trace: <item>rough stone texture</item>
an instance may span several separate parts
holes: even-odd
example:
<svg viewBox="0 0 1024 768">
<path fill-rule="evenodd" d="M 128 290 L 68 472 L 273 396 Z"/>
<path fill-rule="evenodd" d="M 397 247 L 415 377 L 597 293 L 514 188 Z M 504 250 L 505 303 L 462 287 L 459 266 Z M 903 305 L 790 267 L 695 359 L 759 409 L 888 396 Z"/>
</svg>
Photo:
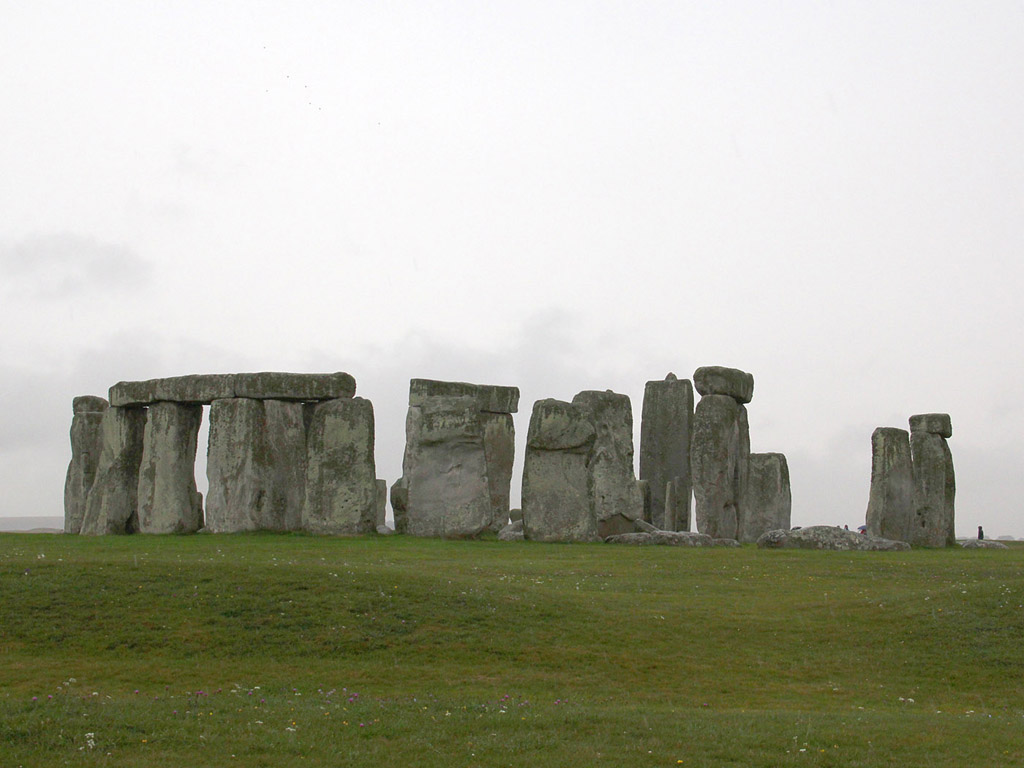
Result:
<svg viewBox="0 0 1024 768">
<path fill-rule="evenodd" d="M 119 382 L 109 389 L 110 404 L 116 406 L 141 406 L 160 401 L 177 402 L 189 404 L 209 404 L 218 399 L 245 398 L 265 400 L 312 401 L 353 397 L 355 392 L 355 379 L 347 373 L 309 374 L 262 372 L 258 373 L 188 375 L 142 381 Z"/>
<path fill-rule="evenodd" d="M 509 523 L 498 534 L 499 541 L 520 541 L 524 540 L 523 524 L 522 520 Z"/>
<path fill-rule="evenodd" d="M 909 420 L 910 430 L 912 434 L 918 432 L 924 432 L 938 435 L 944 438 L 948 439 L 952 437 L 952 431 L 951 420 L 949 414 L 941 413 L 934 413 L 930 414 L 922 414 L 911 416 Z"/>
<path fill-rule="evenodd" d="M 791 525 L 791 492 L 789 471 L 786 457 L 779 453 L 750 453 L 748 461 L 748 478 L 745 492 L 739 529 L 739 541 L 744 542 L 755 542 L 765 532 L 780 529 L 789 529 Z"/>
<path fill-rule="evenodd" d="M 375 519 L 375 524 L 378 528 L 386 525 L 386 508 L 388 496 L 388 488 L 386 480 L 382 479 L 376 479 L 376 496 Z"/>
<path fill-rule="evenodd" d="M 770 548 L 839 550 L 900 551 L 911 549 L 906 542 L 871 536 L 831 526 L 807 526 L 796 530 L 777 530 L 764 533 L 757 541 L 758 548 Z"/>
<path fill-rule="evenodd" d="M 595 516 L 588 460 L 597 434 L 588 407 L 546 398 L 534 404 L 529 427 L 522 483 L 522 506 L 525 539 L 540 541 L 590 542 L 598 540 L 597 520 Z"/>
<path fill-rule="evenodd" d="M 594 499 L 594 513 L 597 521 L 599 538 L 634 530 L 633 521 L 643 518 L 643 500 L 636 482 L 633 467 L 633 425 L 631 404 L 628 395 L 614 393 L 610 391 L 584 391 L 577 394 L 572 402 L 587 408 L 595 428 L 596 436 L 589 462 L 589 468 L 592 478 L 591 488 Z"/>
<path fill-rule="evenodd" d="M 637 488 L 642 501 L 642 519 L 649 522 L 653 519 L 652 508 L 652 497 L 650 483 L 648 480 L 637 479 Z"/>
<path fill-rule="evenodd" d="M 928 431 L 913 431 L 910 438 L 913 468 L 913 514 L 908 541 L 915 546 L 939 547 L 955 545 L 955 479 L 952 456 L 946 440 L 939 433 Z"/>
<path fill-rule="evenodd" d="M 522 509 L 518 508 L 510 509 L 510 513 L 509 517 L 511 522 L 522 521 L 523 517 Z"/>
<path fill-rule="evenodd" d="M 1010 549 L 1007 545 L 997 541 L 991 540 L 987 540 L 968 539 L 959 543 L 961 547 L 969 549 L 981 548 L 990 549 Z"/>
<path fill-rule="evenodd" d="M 318 374 L 272 372 L 234 374 L 234 383 L 235 397 L 268 400 L 295 401 L 320 401 L 355 397 L 356 381 L 350 374 L 341 372 Z"/>
<path fill-rule="evenodd" d="M 376 528 L 376 533 L 379 535 L 386 536 L 395 534 L 395 530 L 391 528 L 386 525 L 378 525 Z"/>
<path fill-rule="evenodd" d="M 650 481 L 651 497 L 651 523 L 669 531 L 678 529 L 665 524 L 665 497 L 667 482 L 678 477 L 680 483 L 675 487 L 674 503 L 680 506 L 685 504 L 686 512 L 675 510 L 672 518 L 677 521 L 689 518 L 690 497 L 692 490 L 690 480 L 690 439 L 694 407 L 693 387 L 689 380 L 679 380 L 670 372 L 663 381 L 650 381 L 646 384 L 642 410 L 639 469 L 640 479 Z"/>
<path fill-rule="evenodd" d="M 512 414 L 481 411 L 480 417 L 483 431 L 483 443 L 492 511 L 491 529 L 498 532 L 508 523 L 510 506 L 510 488 L 515 456 L 515 432 Z"/>
<path fill-rule="evenodd" d="M 412 535 L 451 538 L 475 537 L 490 527 L 494 518 L 484 445 L 484 431 L 476 397 L 448 397 L 438 396 L 425 399 L 423 405 L 409 408 L 407 420 L 406 455 L 402 474 L 408 487 L 406 532 Z"/>
<path fill-rule="evenodd" d="M 209 375 L 189 375 L 151 380 L 154 401 L 163 401 L 202 405 L 210 403 L 216 399 L 235 397 L 234 376 L 230 374 L 213 374 Z"/>
<path fill-rule="evenodd" d="M 343 398 L 321 402 L 315 407 L 308 431 L 306 447 L 305 501 L 302 513 L 302 528 L 312 533 L 341 535 L 370 533 L 384 523 L 374 458 L 374 414 L 371 402 L 362 398 Z M 381 481 L 384 491 L 386 496 L 386 483 Z"/>
<path fill-rule="evenodd" d="M 101 450 L 93 484 L 88 496 L 80 533 L 93 535 L 135 533 L 138 527 L 137 499 L 139 468 L 142 456 L 146 414 L 145 409 L 111 407 L 104 414 L 101 425 Z"/>
<path fill-rule="evenodd" d="M 642 519 L 634 521 L 635 532 L 643 532 L 652 533 L 657 532 L 660 530 L 652 524 Z"/>
<path fill-rule="evenodd" d="M 673 478 L 666 483 L 665 496 L 664 523 L 667 530 L 690 532 L 691 528 L 691 521 L 689 497 L 692 491 L 689 475 L 685 478 L 679 477 Z M 685 504 L 676 500 L 681 496 L 686 499 Z"/>
<path fill-rule="evenodd" d="M 479 404 L 479 409 L 486 412 L 511 414 L 517 412 L 520 392 L 517 387 L 472 384 L 464 382 L 454 382 L 423 379 L 410 379 L 409 406 L 421 406 L 431 397 L 462 397 L 467 396 L 476 398 Z"/>
<path fill-rule="evenodd" d="M 741 404 L 747 404 L 752 400 L 754 383 L 753 376 L 749 373 L 736 369 L 717 366 L 699 367 L 695 372 L 693 381 L 696 389 L 701 396 L 712 395 L 724 395 L 732 398 Z"/>
<path fill-rule="evenodd" d="M 738 535 L 739 507 L 746 472 L 745 452 L 749 456 L 749 434 L 744 428 L 746 421 L 745 409 L 733 398 L 726 395 L 710 394 L 702 397 L 695 409 L 691 445 L 691 465 L 697 530 L 716 538 L 734 538 Z"/>
<path fill-rule="evenodd" d="M 406 533 L 407 527 L 408 491 L 408 487 L 404 478 L 400 478 L 391 486 L 390 493 L 390 500 L 393 512 L 395 531 L 397 533 Z"/>
<path fill-rule="evenodd" d="M 247 398 L 216 399 L 210 410 L 210 428 L 207 472 L 209 481 L 205 527 L 212 532 L 235 532 L 253 530 L 300 530 L 305 493 L 305 434 L 302 404 L 293 402 L 263 401 Z"/>
<path fill-rule="evenodd" d="M 903 429 L 879 427 L 872 434 L 872 460 L 870 494 L 866 517 L 867 534 L 874 536 L 900 541 L 910 541 L 914 507 L 913 496 L 913 472 L 909 434 Z"/>
<path fill-rule="evenodd" d="M 203 527 L 202 495 L 197 491 L 195 480 L 195 461 L 198 437 L 202 416 L 202 406 L 165 402 L 158 402 L 149 406 L 144 435 L 143 449 L 138 482 L 138 504 L 139 532 L 157 534 L 192 533 Z"/>
<path fill-rule="evenodd" d="M 64 491 L 64 532 L 70 534 L 80 533 L 85 515 L 88 495 L 94 481 L 101 453 L 102 421 L 109 404 L 105 399 L 93 396 L 80 396 L 73 399 L 73 416 L 70 434 L 72 456 L 67 470 Z"/>
<path fill-rule="evenodd" d="M 691 532 L 671 531 L 664 531 L 658 530 L 649 532 L 635 532 L 619 534 L 605 538 L 605 543 L 622 544 L 627 544 L 639 546 L 661 545 L 690 547 L 705 547 L 718 546 L 715 540 L 705 534 Z"/>
</svg>

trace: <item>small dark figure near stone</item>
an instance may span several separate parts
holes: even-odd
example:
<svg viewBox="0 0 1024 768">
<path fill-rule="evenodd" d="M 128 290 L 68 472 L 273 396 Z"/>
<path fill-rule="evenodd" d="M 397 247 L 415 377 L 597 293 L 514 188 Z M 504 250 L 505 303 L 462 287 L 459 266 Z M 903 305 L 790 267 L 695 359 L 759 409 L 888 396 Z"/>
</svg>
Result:
<svg viewBox="0 0 1024 768">
<path fill-rule="evenodd" d="M 980 524 L 978 527 L 978 533 L 977 537 L 979 541 L 984 539 L 984 533 L 983 528 Z"/>
<path fill-rule="evenodd" d="M 849 528 L 848 524 L 844 524 L 844 530 L 849 530 Z"/>
</svg>

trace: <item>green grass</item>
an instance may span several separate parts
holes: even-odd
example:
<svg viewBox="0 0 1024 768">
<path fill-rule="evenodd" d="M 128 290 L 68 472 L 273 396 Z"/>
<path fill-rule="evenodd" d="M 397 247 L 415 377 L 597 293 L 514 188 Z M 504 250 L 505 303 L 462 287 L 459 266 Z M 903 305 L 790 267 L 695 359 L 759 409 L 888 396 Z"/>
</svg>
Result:
<svg viewBox="0 0 1024 768">
<path fill-rule="evenodd" d="M 438 766 L 1002 766 L 1024 764 L 1024 549 L 874 553 L 655 548 L 420 540 L 403 537 L 350 539 L 263 535 L 98 538 L 0 534 L 0 766 L 179 766 L 183 765 Z"/>
</svg>

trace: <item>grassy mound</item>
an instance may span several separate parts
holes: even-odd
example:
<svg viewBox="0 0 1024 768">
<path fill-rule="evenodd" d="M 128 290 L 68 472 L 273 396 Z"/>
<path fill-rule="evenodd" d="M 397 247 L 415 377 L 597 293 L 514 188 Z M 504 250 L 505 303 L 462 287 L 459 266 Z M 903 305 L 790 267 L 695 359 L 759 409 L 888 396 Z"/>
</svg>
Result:
<svg viewBox="0 0 1024 768">
<path fill-rule="evenodd" d="M 379 765 L 384 761 L 416 766 L 726 766 L 1003 766 L 1024 763 L 1024 550 L 856 553 L 451 542 L 400 537 L 347 539 L 263 535 L 95 538 L 0 534 L 0 763 L 6 766 Z"/>
</svg>

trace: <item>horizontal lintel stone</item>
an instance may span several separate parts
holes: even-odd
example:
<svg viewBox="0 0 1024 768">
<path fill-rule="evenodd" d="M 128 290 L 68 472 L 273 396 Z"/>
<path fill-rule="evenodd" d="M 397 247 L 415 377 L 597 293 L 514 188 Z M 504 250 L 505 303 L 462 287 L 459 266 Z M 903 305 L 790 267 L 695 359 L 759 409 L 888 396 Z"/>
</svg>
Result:
<svg viewBox="0 0 1024 768">
<path fill-rule="evenodd" d="M 910 431 L 913 433 L 920 432 L 935 434 L 947 439 L 952 437 L 952 429 L 950 415 L 945 413 L 930 413 L 914 415 L 909 418 Z"/>
<path fill-rule="evenodd" d="M 410 380 L 409 406 L 422 406 L 427 398 L 436 397 L 459 397 L 470 396 L 476 398 L 480 411 L 496 413 L 517 413 L 520 393 L 518 387 L 490 385 L 480 385 L 464 382 L 453 382 L 414 378 Z"/>
<path fill-rule="evenodd" d="M 356 385 L 354 378 L 346 373 L 309 374 L 303 373 L 262 372 L 256 373 L 190 375 L 140 381 L 120 382 L 109 389 L 110 405 L 122 407 L 143 406 L 162 401 L 192 404 L 208 404 L 215 400 L 239 397 L 262 400 L 315 401 L 354 397 Z"/>
</svg>

